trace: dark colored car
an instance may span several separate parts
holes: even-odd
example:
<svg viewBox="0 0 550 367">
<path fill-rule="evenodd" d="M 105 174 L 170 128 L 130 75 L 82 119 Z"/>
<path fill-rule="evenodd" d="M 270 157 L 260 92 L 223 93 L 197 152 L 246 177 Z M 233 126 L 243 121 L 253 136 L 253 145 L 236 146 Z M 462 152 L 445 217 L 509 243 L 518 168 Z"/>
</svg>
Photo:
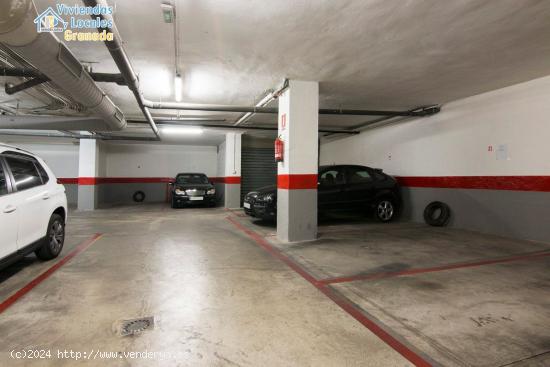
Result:
<svg viewBox="0 0 550 367">
<path fill-rule="evenodd" d="M 394 178 L 384 173 L 379 169 L 356 165 L 335 165 L 331 166 L 320 166 L 318 176 L 318 209 L 319 213 L 334 211 L 365 211 L 374 212 L 377 219 L 383 222 L 391 221 L 396 215 L 401 203 L 398 184 Z M 245 214 L 266 220 L 275 220 L 277 215 L 277 186 L 269 186 L 247 194 L 244 200 Z"/>
<path fill-rule="evenodd" d="M 244 208 L 244 212 L 248 215 L 253 217 L 257 217 L 261 218 L 262 216 L 256 214 L 254 207 L 257 196 L 261 193 L 263 195 L 266 193 L 270 193 L 275 192 L 276 195 L 277 188 L 274 184 L 270 186 L 266 186 L 260 188 L 255 191 L 250 192 L 245 195 L 243 206 Z M 276 211 L 276 201 L 275 199 L 274 208 Z M 257 209 L 261 211 L 260 207 Z M 276 213 L 273 215 L 276 216 Z"/>
<path fill-rule="evenodd" d="M 215 188 L 206 175 L 201 173 L 178 173 L 173 183 L 170 183 L 171 187 L 171 207 L 174 208 L 186 205 L 201 205 L 216 206 L 216 201 Z"/>
</svg>

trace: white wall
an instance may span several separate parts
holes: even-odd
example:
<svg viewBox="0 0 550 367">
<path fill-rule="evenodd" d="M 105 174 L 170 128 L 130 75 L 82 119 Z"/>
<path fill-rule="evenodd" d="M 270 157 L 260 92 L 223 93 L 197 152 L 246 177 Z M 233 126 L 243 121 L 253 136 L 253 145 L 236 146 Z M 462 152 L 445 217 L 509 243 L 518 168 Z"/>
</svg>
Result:
<svg viewBox="0 0 550 367">
<path fill-rule="evenodd" d="M 74 178 L 78 177 L 79 158 L 78 156 L 79 150 L 79 146 L 77 141 L 70 139 L 35 137 L 27 137 L 5 136 L 0 135 L 0 141 L 29 151 L 41 157 L 51 169 L 57 178 Z M 71 206 L 77 203 L 77 185 L 72 185 L 66 184 L 65 186 L 68 201 Z"/>
<path fill-rule="evenodd" d="M 550 173 L 550 145 L 547 140 L 550 135 L 550 77 L 545 77 L 498 90 L 471 97 L 444 105 L 440 114 L 427 118 L 420 118 L 409 121 L 367 130 L 358 135 L 327 143 L 321 145 L 321 164 L 343 163 L 362 164 L 382 168 L 389 174 L 404 176 L 546 175 Z M 497 150 L 501 145 L 506 147 L 508 157 L 504 159 L 497 159 Z M 493 152 L 488 151 L 489 146 L 493 146 Z"/>
<path fill-rule="evenodd" d="M 71 140 L 65 139 L 55 139 L 50 142 L 49 138 L 34 138 L 6 136 L 0 136 L 0 141 L 29 151 L 36 154 L 46 161 L 47 164 L 58 178 L 73 178 L 78 176 L 78 152 L 79 146 Z"/>
<path fill-rule="evenodd" d="M 217 176 L 217 146 L 196 146 L 120 143 L 113 143 L 99 142 L 99 177 L 173 177 L 176 173 L 185 171 L 198 172 L 203 172 L 210 176 Z M 43 158 L 58 178 L 78 178 L 79 154 L 79 143 L 66 139 L 19 137 L 8 136 L 4 137 L 0 135 L 0 141 L 32 152 Z"/>
<path fill-rule="evenodd" d="M 207 174 L 209 176 L 216 176 L 217 170 L 217 150 L 215 146 L 186 146 L 174 145 L 109 143 L 105 144 L 106 160 L 106 170 L 105 175 L 108 177 L 173 177 L 180 172 L 199 172 Z"/>
</svg>

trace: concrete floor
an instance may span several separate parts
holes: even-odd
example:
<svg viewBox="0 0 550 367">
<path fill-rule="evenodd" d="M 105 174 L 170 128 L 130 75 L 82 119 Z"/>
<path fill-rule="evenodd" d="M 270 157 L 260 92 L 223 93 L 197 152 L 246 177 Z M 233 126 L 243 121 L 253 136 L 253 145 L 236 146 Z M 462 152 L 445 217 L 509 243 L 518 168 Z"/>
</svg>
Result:
<svg viewBox="0 0 550 367">
<path fill-rule="evenodd" d="M 366 220 L 329 220 L 322 224 L 318 241 L 282 245 L 274 239 L 275 227 L 244 217 L 241 212 L 202 208 L 174 210 L 159 204 L 113 208 L 71 215 L 63 256 L 98 232 L 102 236 L 5 310 L 0 317 L 0 365 L 75 366 L 74 359 L 58 359 L 57 350 L 83 353 L 77 365 L 92 366 L 107 364 L 96 352 L 113 352 L 107 365 L 129 366 L 408 366 L 413 364 L 403 356 L 415 355 L 429 364 L 451 366 L 550 366 L 550 273 L 550 245 L 502 238 L 448 228 L 434 228 L 408 223 L 379 224 Z M 4 301 L 57 262 L 39 262 L 32 256 L 0 272 L 0 303 Z M 155 327 L 135 336 L 121 337 L 117 330 L 120 320 L 154 316 Z M 13 349 L 51 349 L 52 359 L 14 359 L 9 356 Z M 143 351 L 159 353 L 153 359 L 116 353 Z"/>
</svg>

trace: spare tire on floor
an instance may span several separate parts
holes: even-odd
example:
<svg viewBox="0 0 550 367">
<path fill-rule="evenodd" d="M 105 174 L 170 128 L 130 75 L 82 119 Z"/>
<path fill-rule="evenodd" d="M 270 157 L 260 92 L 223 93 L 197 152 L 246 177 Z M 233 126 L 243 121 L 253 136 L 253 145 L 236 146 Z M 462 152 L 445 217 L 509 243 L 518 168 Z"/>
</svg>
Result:
<svg viewBox="0 0 550 367">
<path fill-rule="evenodd" d="M 133 198 L 132 196 L 134 202 L 143 202 L 145 198 L 145 193 L 142 191 L 137 191 L 133 194 Z"/>
<path fill-rule="evenodd" d="M 445 226 L 448 222 L 450 218 L 451 214 L 450 207 L 446 204 L 442 202 L 438 201 L 434 201 L 427 205 L 424 211 L 424 219 L 426 223 L 432 226 Z"/>
</svg>

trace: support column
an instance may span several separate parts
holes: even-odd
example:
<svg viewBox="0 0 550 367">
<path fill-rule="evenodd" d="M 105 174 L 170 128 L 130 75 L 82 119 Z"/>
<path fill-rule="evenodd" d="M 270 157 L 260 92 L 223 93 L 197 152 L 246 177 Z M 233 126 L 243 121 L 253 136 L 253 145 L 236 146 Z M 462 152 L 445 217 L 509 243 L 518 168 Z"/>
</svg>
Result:
<svg viewBox="0 0 550 367">
<path fill-rule="evenodd" d="M 97 208 L 98 200 L 98 195 L 97 178 L 99 175 L 99 142 L 94 139 L 81 139 L 79 147 L 79 158 L 78 181 L 78 210 L 93 210 Z"/>
<path fill-rule="evenodd" d="M 236 133 L 232 132 L 230 133 L 226 133 L 224 155 L 224 165 L 225 167 L 223 180 L 224 184 L 224 204 L 225 208 L 240 208 L 241 184 L 241 133 Z"/>
<path fill-rule="evenodd" d="M 288 87 L 279 98 L 278 133 L 284 144 L 284 161 L 278 163 L 278 171 L 277 184 L 278 188 L 277 201 L 277 236 L 280 240 L 291 242 L 317 239 L 317 185 L 318 163 L 318 113 L 319 101 L 318 82 L 311 82 L 290 80 Z"/>
</svg>

